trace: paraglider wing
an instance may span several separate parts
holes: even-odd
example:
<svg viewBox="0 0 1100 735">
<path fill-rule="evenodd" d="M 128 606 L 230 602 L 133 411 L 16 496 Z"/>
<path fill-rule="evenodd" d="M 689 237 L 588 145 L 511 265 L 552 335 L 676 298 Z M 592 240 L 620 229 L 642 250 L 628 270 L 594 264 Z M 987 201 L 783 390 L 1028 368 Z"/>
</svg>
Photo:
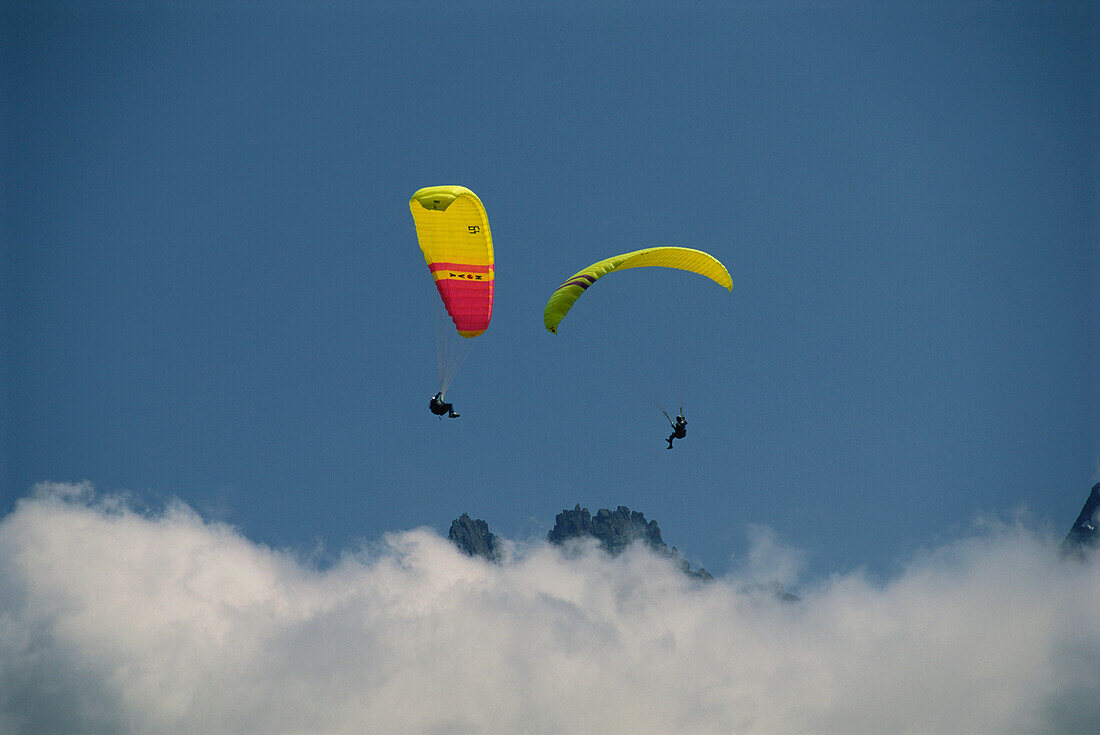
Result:
<svg viewBox="0 0 1100 735">
<path fill-rule="evenodd" d="M 608 273 L 629 268 L 644 267 L 668 267 L 698 273 L 732 291 L 732 280 L 724 265 L 714 257 L 705 252 L 688 248 L 667 246 L 648 248 L 611 257 L 593 264 L 567 279 L 551 296 L 544 310 L 544 323 L 548 331 L 556 334 L 558 325 L 576 301 L 592 283 Z"/>
<path fill-rule="evenodd" d="M 420 247 L 446 309 L 460 336 L 469 338 L 482 334 L 487 328 L 491 319 L 494 288 L 494 256 L 487 214 L 481 202 L 473 192 L 461 186 L 441 186 L 421 189 L 413 195 L 410 205 Z"/>
</svg>

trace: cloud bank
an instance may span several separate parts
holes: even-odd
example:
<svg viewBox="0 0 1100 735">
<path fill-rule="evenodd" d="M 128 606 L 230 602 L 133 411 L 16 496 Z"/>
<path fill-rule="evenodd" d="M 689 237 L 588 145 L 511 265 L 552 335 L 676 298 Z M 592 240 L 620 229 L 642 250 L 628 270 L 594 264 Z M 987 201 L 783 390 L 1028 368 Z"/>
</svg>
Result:
<svg viewBox="0 0 1100 735">
<path fill-rule="evenodd" d="M 226 525 L 206 521 L 181 504 L 151 515 L 80 485 L 43 485 L 0 523 L 0 733 L 486 733 L 875 733 L 1086 733 L 1100 730 L 1100 565 L 1059 561 L 1055 540 L 1019 525 L 987 524 L 965 539 L 923 553 L 892 580 L 875 584 L 855 572 L 799 587 L 800 603 L 782 603 L 737 574 L 704 585 L 685 576 L 671 562 L 636 547 L 615 560 L 591 548 L 568 557 L 543 543 L 512 551 L 500 567 L 461 555 L 444 537 L 423 529 L 389 535 L 379 547 L 346 555 L 322 571 L 290 553 L 254 544 Z M 753 529 L 759 543 L 745 570 L 791 574 L 801 553 L 784 548 L 767 529 Z"/>
</svg>

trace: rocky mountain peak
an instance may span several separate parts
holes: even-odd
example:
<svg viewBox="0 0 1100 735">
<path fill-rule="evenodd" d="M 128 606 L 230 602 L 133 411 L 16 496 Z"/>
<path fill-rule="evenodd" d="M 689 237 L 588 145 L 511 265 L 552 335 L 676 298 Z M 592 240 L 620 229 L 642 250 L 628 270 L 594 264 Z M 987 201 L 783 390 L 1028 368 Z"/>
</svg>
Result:
<svg viewBox="0 0 1100 735">
<path fill-rule="evenodd" d="M 667 553 L 668 549 L 661 536 L 657 521 L 646 521 L 644 514 L 629 509 L 625 506 L 620 506 L 614 511 L 600 508 L 593 519 L 588 509 L 577 504 L 573 510 L 564 510 L 556 516 L 554 528 L 547 534 L 547 541 L 559 545 L 571 538 L 589 536 L 597 539 L 604 550 L 613 555 L 620 553 L 633 541 L 642 541 L 652 548 Z"/>
<path fill-rule="evenodd" d="M 1096 483 L 1092 488 L 1089 496 L 1076 520 L 1061 545 L 1062 554 L 1066 556 L 1083 557 L 1087 548 L 1095 546 L 1100 535 L 1097 529 L 1100 511 L 1100 483 Z"/>
<path fill-rule="evenodd" d="M 625 506 L 620 506 L 614 511 L 605 508 L 599 509 L 593 518 L 589 510 L 577 504 L 573 510 L 564 510 L 556 516 L 554 528 L 547 534 L 547 542 L 560 545 L 573 538 L 592 537 L 598 541 L 602 549 L 613 556 L 618 555 L 632 543 L 641 541 L 657 552 L 673 558 L 688 575 L 709 581 L 712 577 L 705 569 L 691 570 L 689 562 L 681 557 L 675 546 L 670 550 L 663 540 L 657 521 L 646 521 L 644 514 L 631 510 Z"/>
<path fill-rule="evenodd" d="M 499 538 L 490 532 L 486 521 L 480 519 L 474 520 L 467 513 L 463 513 L 460 517 L 452 522 L 448 535 L 449 539 L 461 550 L 471 556 L 480 556 L 496 563 L 501 562 L 502 546 Z"/>
</svg>

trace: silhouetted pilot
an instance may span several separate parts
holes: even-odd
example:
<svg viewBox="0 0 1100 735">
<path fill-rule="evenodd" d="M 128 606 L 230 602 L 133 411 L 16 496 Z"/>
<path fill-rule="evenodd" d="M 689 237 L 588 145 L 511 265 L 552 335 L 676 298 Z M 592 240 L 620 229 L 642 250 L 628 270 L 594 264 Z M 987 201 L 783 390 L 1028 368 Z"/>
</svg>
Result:
<svg viewBox="0 0 1100 735">
<path fill-rule="evenodd" d="M 682 438 L 686 437 L 686 430 L 687 422 L 683 415 L 677 415 L 675 424 L 673 426 L 673 433 L 668 438 L 668 449 L 673 449 L 673 440 L 676 438 Z"/>
<path fill-rule="evenodd" d="M 452 418 L 457 418 L 461 415 L 453 411 L 453 404 L 442 401 L 442 391 L 432 397 L 430 401 L 430 411 L 434 414 L 440 416 L 446 415 Z"/>
</svg>

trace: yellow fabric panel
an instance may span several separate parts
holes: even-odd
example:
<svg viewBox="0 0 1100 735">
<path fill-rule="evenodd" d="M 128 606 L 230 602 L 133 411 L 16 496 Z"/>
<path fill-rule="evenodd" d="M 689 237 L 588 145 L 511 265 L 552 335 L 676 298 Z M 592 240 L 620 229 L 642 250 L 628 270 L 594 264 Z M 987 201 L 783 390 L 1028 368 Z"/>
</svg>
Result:
<svg viewBox="0 0 1100 735">
<path fill-rule="evenodd" d="M 460 186 L 444 186 L 421 189 L 410 199 L 410 208 L 414 221 L 420 246 L 429 267 L 434 263 L 448 263 L 457 265 L 494 266 L 494 258 L 491 235 L 487 215 L 482 203 L 472 191 Z M 488 273 L 488 278 L 492 279 L 492 269 Z"/>
<path fill-rule="evenodd" d="M 732 290 L 732 280 L 727 270 L 722 263 L 706 252 L 682 247 L 659 247 L 641 250 L 621 256 L 622 260 L 615 269 L 620 270 L 629 268 L 657 266 L 673 268 L 697 273 L 711 279 L 728 290 Z"/>
<path fill-rule="evenodd" d="M 732 280 L 724 265 L 708 253 L 694 249 L 668 246 L 664 247 L 648 248 L 619 255 L 597 262 L 571 276 L 551 295 L 544 310 L 544 323 L 549 332 L 556 333 L 558 325 L 575 302 L 592 283 L 607 274 L 617 270 L 640 267 L 669 267 L 697 273 L 714 281 L 728 290 L 732 290 Z"/>
</svg>

